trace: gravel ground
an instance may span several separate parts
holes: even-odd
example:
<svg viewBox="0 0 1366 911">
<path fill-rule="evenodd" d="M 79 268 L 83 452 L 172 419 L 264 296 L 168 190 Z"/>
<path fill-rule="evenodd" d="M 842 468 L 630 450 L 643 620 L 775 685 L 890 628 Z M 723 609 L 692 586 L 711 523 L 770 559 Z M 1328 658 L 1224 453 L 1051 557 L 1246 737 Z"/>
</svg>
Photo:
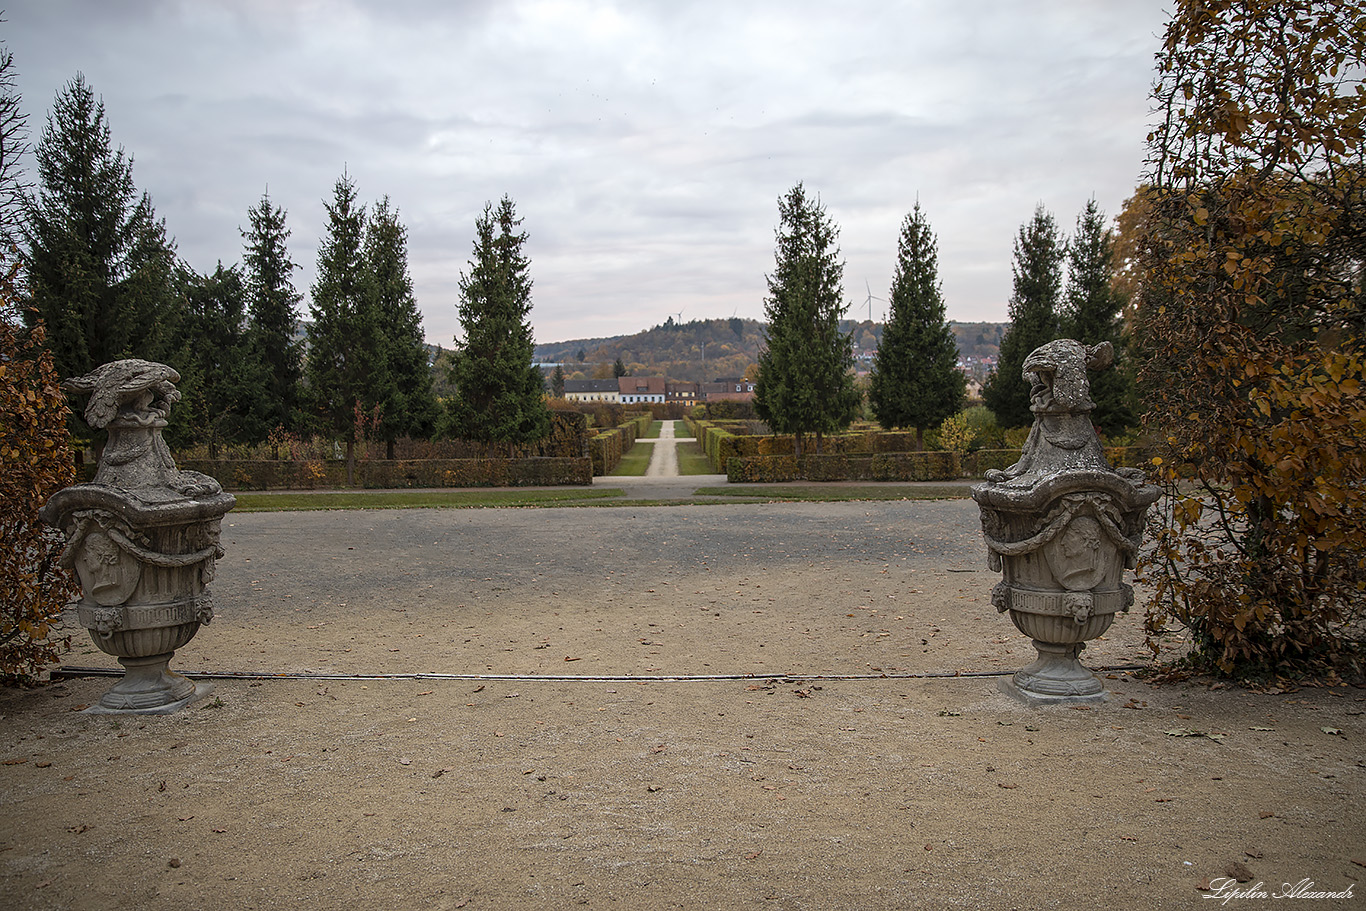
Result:
<svg viewBox="0 0 1366 911">
<path fill-rule="evenodd" d="M 218 680 L 212 698 L 170 717 L 95 717 L 78 712 L 112 682 L 91 676 L 0 696 L 0 908 L 333 908 L 1163 908 L 1202 907 L 1230 869 L 1273 893 L 1307 879 L 1326 892 L 1358 883 L 1366 860 L 1362 804 L 1366 692 L 1349 687 L 1260 693 L 1186 685 L 1150 686 L 1117 669 L 1147 662 L 1136 615 L 1123 617 L 1085 656 L 1106 678 L 1114 697 L 1101 707 L 1026 709 L 998 691 L 998 675 L 1032 659 L 1030 643 L 994 610 L 974 503 L 953 500 L 855 503 L 229 514 L 214 592 L 219 616 L 174 658 L 183 671 L 351 675 L 446 674 L 461 677 Z M 115 668 L 114 661 L 82 643 L 67 664 Z M 1307 907 L 1361 907 L 1360 887 L 1353 898 L 1307 900 Z"/>
</svg>

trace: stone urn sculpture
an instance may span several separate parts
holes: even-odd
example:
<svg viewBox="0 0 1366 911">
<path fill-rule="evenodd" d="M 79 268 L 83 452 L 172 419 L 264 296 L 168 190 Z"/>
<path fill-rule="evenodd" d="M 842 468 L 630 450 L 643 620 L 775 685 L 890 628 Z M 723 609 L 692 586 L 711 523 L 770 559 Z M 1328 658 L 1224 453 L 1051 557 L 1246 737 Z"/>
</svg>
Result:
<svg viewBox="0 0 1366 911">
<path fill-rule="evenodd" d="M 978 504 L 991 570 L 1004 573 L 991 599 L 1034 644 L 1038 659 L 1002 682 L 1005 691 L 1031 705 L 1103 701 L 1107 694 L 1101 681 L 1077 660 L 1087 641 L 1104 634 L 1119 611 L 1127 612 L 1133 601 L 1133 589 L 1122 581 L 1123 570 L 1133 568 L 1147 509 L 1161 493 L 1138 469 L 1111 469 L 1088 416 L 1093 409 L 1087 371 L 1108 368 L 1114 357 L 1109 342 L 1091 348 L 1072 340 L 1056 340 L 1034 350 L 1024 362 L 1023 377 L 1031 386 L 1033 425 L 1018 462 L 1006 470 L 990 470 L 971 493 Z"/>
<path fill-rule="evenodd" d="M 109 431 L 93 482 L 59 490 L 40 511 L 42 520 L 63 530 L 67 542 L 60 561 L 76 572 L 83 593 L 77 605 L 78 620 L 101 650 L 118 658 L 127 673 L 87 711 L 99 713 L 169 714 L 210 692 L 211 684 L 196 684 L 167 668 L 175 650 L 186 644 L 214 615 L 207 585 L 223 552 L 219 544 L 220 521 L 236 502 L 216 480 L 200 473 L 178 470 L 161 435 L 171 406 L 181 397 L 173 384 L 181 378 L 171 367 L 142 360 L 119 360 L 62 384 L 65 391 L 90 398 L 84 414 L 91 427 Z"/>
</svg>

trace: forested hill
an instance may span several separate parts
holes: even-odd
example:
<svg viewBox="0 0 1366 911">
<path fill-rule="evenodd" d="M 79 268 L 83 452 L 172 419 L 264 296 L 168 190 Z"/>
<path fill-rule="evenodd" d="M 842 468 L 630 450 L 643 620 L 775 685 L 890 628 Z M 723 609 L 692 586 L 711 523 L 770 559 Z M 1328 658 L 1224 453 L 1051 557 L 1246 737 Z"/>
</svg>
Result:
<svg viewBox="0 0 1366 911">
<path fill-rule="evenodd" d="M 611 366 L 619 357 L 632 375 L 662 375 L 682 381 L 711 381 L 718 377 L 739 376 L 757 361 L 764 344 L 763 324 L 754 320 L 734 317 L 727 319 L 695 320 L 676 323 L 672 318 L 660 325 L 632 335 L 580 339 L 536 344 L 534 356 L 539 363 L 561 363 L 567 376 L 589 378 L 595 375 L 611 377 Z M 951 323 L 959 344 L 961 356 L 979 361 L 983 358 L 995 358 L 1005 323 Z M 881 322 L 844 320 L 840 327 L 853 335 L 856 355 L 876 351 L 882 330 Z"/>
</svg>

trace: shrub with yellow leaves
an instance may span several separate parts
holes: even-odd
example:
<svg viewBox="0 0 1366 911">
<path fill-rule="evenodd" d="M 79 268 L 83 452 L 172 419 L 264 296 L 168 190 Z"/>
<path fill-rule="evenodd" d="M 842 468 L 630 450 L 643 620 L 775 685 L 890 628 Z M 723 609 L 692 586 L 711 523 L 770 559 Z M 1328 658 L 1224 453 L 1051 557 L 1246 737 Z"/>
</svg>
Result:
<svg viewBox="0 0 1366 911">
<path fill-rule="evenodd" d="M 75 470 L 67 422 L 69 411 L 50 354 L 43 348 L 44 332 L 40 323 L 27 330 L 9 318 L 16 310 L 12 271 L 0 277 L 0 296 L 4 297 L 0 321 L 0 593 L 0 677 L 14 681 L 32 680 L 70 645 L 70 636 L 59 635 L 56 629 L 64 605 L 79 593 L 69 571 L 57 565 L 64 537 L 38 519 L 38 510 L 53 494 L 74 481 Z"/>
<path fill-rule="evenodd" d="M 1180 0 L 1167 30 L 1155 92 L 1160 123 L 1149 138 L 1151 171 L 1139 244 L 1139 335 L 1148 436 L 1158 447 L 1151 466 L 1166 492 L 1148 536 L 1153 546 L 1139 570 L 1152 589 L 1146 623 L 1151 635 L 1177 620 L 1193 631 L 1197 658 L 1227 673 L 1307 671 L 1359 659 L 1366 614 L 1366 370 L 1364 266 L 1366 259 L 1366 90 L 1366 11 L 1361 4 L 1300 0 Z"/>
</svg>

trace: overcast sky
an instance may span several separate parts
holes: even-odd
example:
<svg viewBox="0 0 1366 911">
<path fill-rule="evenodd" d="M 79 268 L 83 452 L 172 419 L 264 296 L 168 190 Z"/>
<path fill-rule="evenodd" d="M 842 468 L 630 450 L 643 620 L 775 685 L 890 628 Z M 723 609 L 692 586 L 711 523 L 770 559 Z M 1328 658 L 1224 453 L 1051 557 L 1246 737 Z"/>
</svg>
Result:
<svg viewBox="0 0 1366 911">
<path fill-rule="evenodd" d="M 0 33 L 12 53 L 35 140 L 58 91 L 80 71 L 105 105 L 114 140 L 134 157 L 134 180 L 149 193 L 184 259 L 200 271 L 239 261 L 247 210 L 266 192 L 286 210 L 297 286 L 306 296 L 333 186 L 345 167 L 365 202 L 388 195 L 409 231 L 409 262 L 429 341 L 449 346 L 457 327 L 458 278 L 470 258 L 474 222 L 485 202 L 510 195 L 528 231 L 537 341 L 628 333 L 680 318 L 762 317 L 766 274 L 772 270 L 778 198 L 799 181 L 819 196 L 840 228 L 850 315 L 867 318 L 867 294 L 887 298 L 900 223 L 918 199 L 938 237 L 940 273 L 950 319 L 1004 321 L 1011 288 L 1011 240 L 1041 202 L 1068 233 L 1091 195 L 1112 218 L 1142 176 L 1153 62 L 1170 4 L 1151 0 L 844 0 L 840 2 L 692 0 L 0 0 L 7 7 Z"/>
</svg>

